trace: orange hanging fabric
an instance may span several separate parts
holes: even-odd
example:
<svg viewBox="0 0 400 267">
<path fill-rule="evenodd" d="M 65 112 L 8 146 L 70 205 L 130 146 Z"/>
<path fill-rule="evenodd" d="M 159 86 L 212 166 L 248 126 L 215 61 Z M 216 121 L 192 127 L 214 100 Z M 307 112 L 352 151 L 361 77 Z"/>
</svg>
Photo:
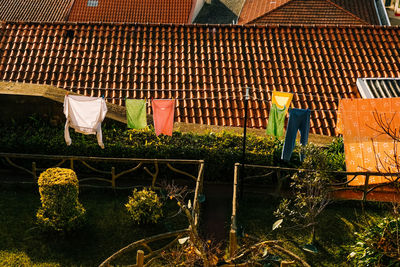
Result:
<svg viewBox="0 0 400 267">
<path fill-rule="evenodd" d="M 385 98 L 383 99 L 342 99 L 339 107 L 343 126 L 343 137 L 345 150 L 346 168 L 348 172 L 363 172 L 367 171 L 376 172 L 398 172 L 393 160 L 394 152 L 399 151 L 400 147 L 395 147 L 392 139 L 386 134 L 380 134 L 382 131 L 376 119 L 378 117 L 386 123 L 390 123 L 390 129 L 400 126 L 400 98 Z M 382 176 L 371 176 L 369 180 L 369 184 L 375 184 L 389 182 L 389 180 Z M 365 177 L 359 176 L 348 185 L 357 186 L 365 185 Z M 354 176 L 348 176 L 349 180 Z"/>
<path fill-rule="evenodd" d="M 152 101 L 153 116 L 155 132 L 157 136 L 161 134 L 172 136 L 173 127 L 174 119 L 175 104 L 175 100 L 171 99 L 164 100 L 158 99 Z"/>
</svg>

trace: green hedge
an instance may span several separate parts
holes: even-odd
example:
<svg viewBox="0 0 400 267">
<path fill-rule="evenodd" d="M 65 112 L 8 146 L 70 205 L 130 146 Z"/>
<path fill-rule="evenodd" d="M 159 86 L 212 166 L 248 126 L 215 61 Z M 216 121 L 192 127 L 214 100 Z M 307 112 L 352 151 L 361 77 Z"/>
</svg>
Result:
<svg viewBox="0 0 400 267">
<path fill-rule="evenodd" d="M 124 126 L 113 124 L 103 125 L 103 141 L 106 149 L 102 149 L 98 146 L 95 135 L 75 134 L 71 128 L 72 146 L 66 146 L 64 139 L 64 129 L 63 125 L 52 126 L 45 121 L 32 118 L 26 123 L 15 123 L 11 125 L 0 125 L 0 145 L 2 152 L 46 154 L 75 155 L 113 157 L 151 158 L 194 159 L 204 159 L 206 163 L 205 174 L 205 179 L 209 181 L 232 181 L 234 162 L 240 162 L 242 154 L 242 136 L 229 132 L 201 134 L 191 133 L 174 132 L 172 137 L 168 136 L 156 136 L 153 130 L 127 130 Z M 280 159 L 283 142 L 269 136 L 261 137 L 248 134 L 246 150 L 247 163 L 256 164 L 294 167 L 299 166 L 299 160 L 298 153 L 293 153 L 291 162 L 287 163 Z"/>
</svg>

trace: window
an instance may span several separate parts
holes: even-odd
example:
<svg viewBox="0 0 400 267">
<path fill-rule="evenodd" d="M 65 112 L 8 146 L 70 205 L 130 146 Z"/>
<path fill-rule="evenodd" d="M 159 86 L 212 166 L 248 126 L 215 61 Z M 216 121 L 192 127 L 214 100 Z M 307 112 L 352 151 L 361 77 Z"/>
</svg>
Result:
<svg viewBox="0 0 400 267">
<path fill-rule="evenodd" d="M 87 5 L 89 7 L 97 7 L 98 5 L 98 0 L 88 0 Z"/>
</svg>

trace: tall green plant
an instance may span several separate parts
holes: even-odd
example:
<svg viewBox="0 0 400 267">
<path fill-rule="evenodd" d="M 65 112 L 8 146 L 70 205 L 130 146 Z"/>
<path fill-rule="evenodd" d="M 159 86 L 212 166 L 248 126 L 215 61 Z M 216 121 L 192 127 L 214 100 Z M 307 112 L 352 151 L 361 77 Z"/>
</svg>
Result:
<svg viewBox="0 0 400 267">
<path fill-rule="evenodd" d="M 315 231 L 317 223 L 317 217 L 324 209 L 330 201 L 329 185 L 331 178 L 328 172 L 330 168 L 329 161 L 326 154 L 323 149 L 312 144 L 305 146 L 302 152 L 305 154 L 305 159 L 301 166 L 302 170 L 296 173 L 291 177 L 292 181 L 291 186 L 293 193 L 293 199 L 283 199 L 275 212 L 275 216 L 294 227 L 309 228 L 311 229 L 310 239 L 313 244 L 315 241 Z"/>
</svg>

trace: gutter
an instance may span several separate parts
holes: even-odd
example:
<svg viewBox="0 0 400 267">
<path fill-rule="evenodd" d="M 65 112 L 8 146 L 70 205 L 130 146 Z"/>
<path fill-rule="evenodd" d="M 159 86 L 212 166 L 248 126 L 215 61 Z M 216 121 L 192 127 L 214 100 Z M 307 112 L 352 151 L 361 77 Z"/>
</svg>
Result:
<svg viewBox="0 0 400 267">
<path fill-rule="evenodd" d="M 69 7 L 64 19 L 66 20 L 64 21 L 69 21 L 69 17 L 73 7 L 75 3 L 75 0 L 72 0 L 70 6 L 71 7 Z"/>
<path fill-rule="evenodd" d="M 380 25 L 384 25 L 391 26 L 391 24 L 383 2 L 385 0 L 374 0 L 374 4 L 376 13 L 379 21 Z"/>
</svg>

